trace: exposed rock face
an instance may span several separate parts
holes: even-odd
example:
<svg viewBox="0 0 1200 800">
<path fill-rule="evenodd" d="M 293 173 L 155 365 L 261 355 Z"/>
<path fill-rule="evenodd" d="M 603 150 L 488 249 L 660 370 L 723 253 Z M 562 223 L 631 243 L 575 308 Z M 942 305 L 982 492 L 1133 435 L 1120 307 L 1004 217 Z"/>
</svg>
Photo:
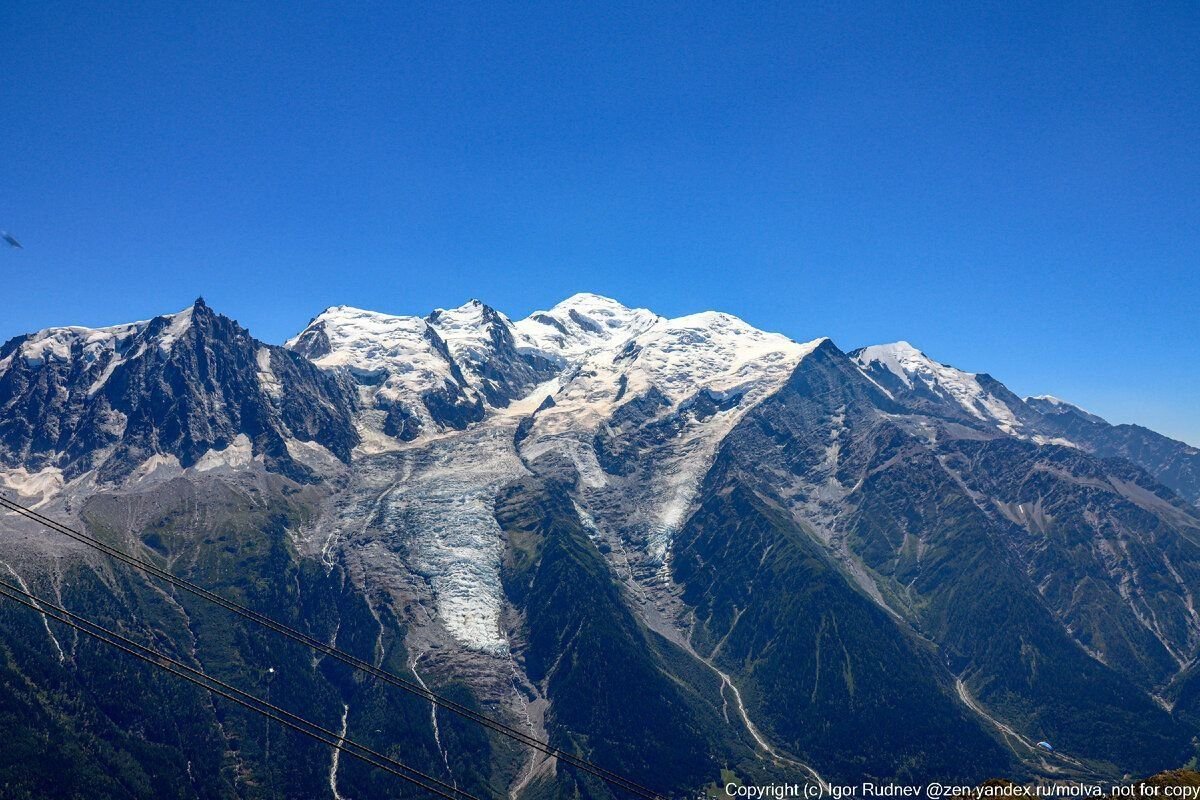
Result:
<svg viewBox="0 0 1200 800">
<path fill-rule="evenodd" d="M 501 409 L 513 401 L 525 397 L 537 385 L 555 376 L 559 370 L 546 354 L 518 346 L 519 333 L 505 316 L 475 299 L 458 309 L 434 311 L 426 320 L 446 342 L 448 351 L 470 384 L 480 392 L 489 406 Z"/>
<path fill-rule="evenodd" d="M 175 457 L 183 468 L 193 466 L 206 452 L 227 450 L 241 436 L 248 438 L 254 456 L 271 468 L 301 478 L 310 472 L 288 452 L 287 441 L 315 442 L 345 461 L 358 440 L 352 424 L 353 398 L 339 379 L 286 349 L 259 343 L 233 321 L 216 314 L 201 301 L 177 314 L 108 329 L 61 328 L 12 339 L 0 351 L 0 458 L 5 464 L 35 472 L 52 467 L 68 479 L 94 468 L 106 482 L 125 477 L 153 456 Z"/>
<path fill-rule="evenodd" d="M 990 432 L 995 430 L 1042 444 L 1053 443 L 1077 447 L 1102 457 L 1122 458 L 1137 464 L 1192 503 L 1200 505 L 1200 450 L 1137 425 L 1114 425 L 1063 400 L 1049 395 L 1021 399 L 990 375 L 969 373 L 936 362 L 906 342 L 862 348 L 850 354 L 868 376 L 904 405 L 933 416 L 957 421 L 965 425 Z"/>
<path fill-rule="evenodd" d="M 330 307 L 283 348 L 263 344 L 201 303 L 179 314 L 107 329 L 54 329 L 12 340 L 0 352 L 0 489 L 250 602 L 318 635 L 665 793 L 695 792 L 728 770 L 747 782 L 825 779 L 972 782 L 992 776 L 1090 778 L 1149 773 L 1187 762 L 1200 731 L 1200 612 L 1200 532 L 1194 448 L 1133 426 L 1115 426 L 1054 398 L 1018 398 L 996 379 L 938 363 L 905 342 L 844 352 L 826 338 L 800 343 L 713 311 L 670 320 L 593 295 L 579 295 L 517 322 L 477 301 L 421 317 Z M 258 682 L 267 664 L 291 664 L 270 691 L 366 743 L 402 742 L 407 762 L 477 794 L 614 798 L 603 785 L 414 700 L 401 699 L 305 653 L 273 649 L 251 630 L 222 628 L 218 612 L 164 596 L 148 583 L 22 522 L 0 554 L 0 570 L 155 639 L 231 680 Z M 112 677 L 112 658 L 72 644 L 36 616 L 0 611 L 0 632 L 13 646 L 0 678 L 19 700 L 11 713 L 43 733 L 64 719 L 81 731 L 72 747 L 113 747 L 94 779 L 102 797 L 162 791 L 150 778 L 125 779 L 120 764 L 193 773 L 200 796 L 249 796 L 278 779 L 277 759 L 304 759 L 281 790 L 296 796 L 390 797 L 396 787 L 362 767 L 263 734 L 252 720 L 222 718 L 199 696 L 176 702 L 189 733 L 173 740 L 163 717 L 135 736 L 122 712 L 82 688 Z M 0 768 L 44 794 L 62 794 L 91 768 L 41 772 L 0 759 Z M 158 703 L 166 691 L 145 671 L 135 674 Z M 56 702 L 63 690 L 85 698 L 77 708 Z"/>
<path fill-rule="evenodd" d="M 338 305 L 323 312 L 286 346 L 357 385 L 360 403 L 366 414 L 359 418 L 360 428 L 368 433 L 368 444 L 385 448 L 391 445 L 369 434 L 383 432 L 388 437 L 406 441 L 444 429 L 460 430 L 484 417 L 485 410 L 482 396 L 467 380 L 438 331 L 425 320 L 415 317 L 395 316 Z"/>
<path fill-rule="evenodd" d="M 1189 597 L 1198 578 L 1197 521 L 1185 503 L 1130 463 L 1101 460 L 1073 447 L 1035 444 L 1020 437 L 960 435 L 960 422 L 902 412 L 861 378 L 855 380 L 831 350 L 803 362 L 786 388 L 768 400 L 726 441 L 732 468 L 762 496 L 808 524 L 865 591 L 914 630 L 938 644 L 947 676 L 986 708 L 1004 709 L 1004 719 L 1035 742 L 1046 738 L 1073 755 L 1128 764 L 1140 772 L 1186 752 L 1188 734 L 1153 698 L 1186 664 L 1170 653 L 1193 653 L 1197 627 Z"/>
<path fill-rule="evenodd" d="M 1112 425 L 1099 417 L 1056 398 L 1043 396 L 1025 399 L 1025 403 L 1042 414 L 1048 430 L 1100 456 L 1126 459 L 1144 468 L 1158 480 L 1195 504 L 1200 505 L 1200 450 L 1138 425 Z"/>
</svg>

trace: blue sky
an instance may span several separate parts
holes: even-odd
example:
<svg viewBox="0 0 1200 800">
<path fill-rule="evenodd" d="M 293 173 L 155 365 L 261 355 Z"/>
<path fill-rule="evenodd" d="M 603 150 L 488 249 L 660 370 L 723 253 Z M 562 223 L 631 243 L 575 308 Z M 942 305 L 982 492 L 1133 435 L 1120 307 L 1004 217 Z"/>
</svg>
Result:
<svg viewBox="0 0 1200 800">
<path fill-rule="evenodd" d="M 0 338 L 54 324 L 108 324 L 176 310 L 200 295 L 268 341 L 283 341 L 327 305 L 342 303 L 414 314 L 478 297 L 516 317 L 584 289 L 673 315 L 714 307 L 803 340 L 829 334 L 844 348 L 903 338 L 956 367 L 990 372 L 1020 393 L 1053 392 L 1117 421 L 1137 421 L 1200 445 L 1200 327 L 1200 4 L 930 3 L 347 4 L 347 8 L 290 3 L 96 4 L 1 2 L 0 223 L 24 242 L 24 251 L 0 250 Z"/>
</svg>

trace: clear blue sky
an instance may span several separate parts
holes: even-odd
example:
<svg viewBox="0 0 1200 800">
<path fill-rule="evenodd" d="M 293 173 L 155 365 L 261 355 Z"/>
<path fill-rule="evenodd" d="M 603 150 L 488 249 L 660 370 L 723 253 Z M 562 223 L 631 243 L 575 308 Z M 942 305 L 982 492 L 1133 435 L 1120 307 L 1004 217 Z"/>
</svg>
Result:
<svg viewBox="0 0 1200 800">
<path fill-rule="evenodd" d="M 801 339 L 830 335 L 845 349 L 904 337 L 942 361 L 995 375 L 1020 393 L 1055 393 L 1118 421 L 1137 421 L 1200 444 L 1200 3 L 668 3 L 442 4 L 98 3 L 0 2 L 0 226 L 18 235 L 27 249 L 0 251 L 0 339 L 53 324 L 107 324 L 179 309 L 199 294 L 267 341 L 283 341 L 327 305 L 345 303 L 400 313 L 422 313 L 476 296 L 516 317 L 585 289 L 673 315 L 714 307 Z"/>
</svg>

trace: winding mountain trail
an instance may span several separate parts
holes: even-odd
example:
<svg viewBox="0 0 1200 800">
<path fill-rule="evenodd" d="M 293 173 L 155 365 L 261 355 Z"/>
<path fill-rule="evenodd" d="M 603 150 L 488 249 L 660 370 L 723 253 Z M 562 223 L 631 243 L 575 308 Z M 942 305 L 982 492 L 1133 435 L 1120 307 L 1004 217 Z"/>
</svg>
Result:
<svg viewBox="0 0 1200 800">
<path fill-rule="evenodd" d="M 1013 753 L 1023 760 L 1028 761 L 1031 755 L 1035 757 L 1037 762 L 1048 774 L 1062 774 L 1063 768 L 1046 761 L 1047 757 L 1053 757 L 1065 762 L 1090 775 L 1095 773 L 1078 760 L 1059 751 L 1046 751 L 1031 740 L 1018 732 L 1010 726 L 993 716 L 980 705 L 971 694 L 961 678 L 956 678 L 955 685 L 959 699 L 971 710 L 992 725 L 998 730 Z M 1011 743 L 1014 739 L 1029 752 L 1023 754 Z"/>
<path fill-rule="evenodd" d="M 776 761 L 805 771 L 821 786 L 829 785 L 814 768 L 808 764 L 783 755 L 767 740 L 754 723 L 746 709 L 740 692 L 730 676 L 718 668 L 708 659 L 702 657 L 689 645 L 687 649 L 691 655 L 715 673 L 722 681 L 721 691 L 723 699 L 725 687 L 729 689 L 735 701 L 734 705 L 744 727 L 760 748 Z"/>
</svg>

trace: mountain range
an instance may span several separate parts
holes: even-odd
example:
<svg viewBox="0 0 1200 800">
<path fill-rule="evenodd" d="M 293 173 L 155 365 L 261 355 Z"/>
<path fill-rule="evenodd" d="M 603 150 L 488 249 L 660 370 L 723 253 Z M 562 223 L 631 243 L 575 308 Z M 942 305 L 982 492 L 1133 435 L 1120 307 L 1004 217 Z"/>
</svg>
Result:
<svg viewBox="0 0 1200 800">
<path fill-rule="evenodd" d="M 183 312 L 110 328 L 52 327 L 0 346 L 0 493 L 535 736 L 671 796 L 718 790 L 728 782 L 1037 779 L 1119 779 L 1182 766 L 1196 757 L 1200 737 L 1200 450 L 1136 425 L 1115 425 L 1053 396 L 1020 398 L 994 378 L 939 363 L 904 341 L 845 352 L 827 338 L 801 343 L 714 311 L 671 319 L 585 293 L 517 321 L 478 301 L 418 317 L 331 306 L 282 346 L 264 343 L 199 300 Z M 0 797 L 385 798 L 413 790 L 21 608 L 0 604 Z M 548 798 L 622 794 L 591 776 L 299 648 L 10 513 L 0 515 L 0 576 L 481 797 Z"/>
</svg>

